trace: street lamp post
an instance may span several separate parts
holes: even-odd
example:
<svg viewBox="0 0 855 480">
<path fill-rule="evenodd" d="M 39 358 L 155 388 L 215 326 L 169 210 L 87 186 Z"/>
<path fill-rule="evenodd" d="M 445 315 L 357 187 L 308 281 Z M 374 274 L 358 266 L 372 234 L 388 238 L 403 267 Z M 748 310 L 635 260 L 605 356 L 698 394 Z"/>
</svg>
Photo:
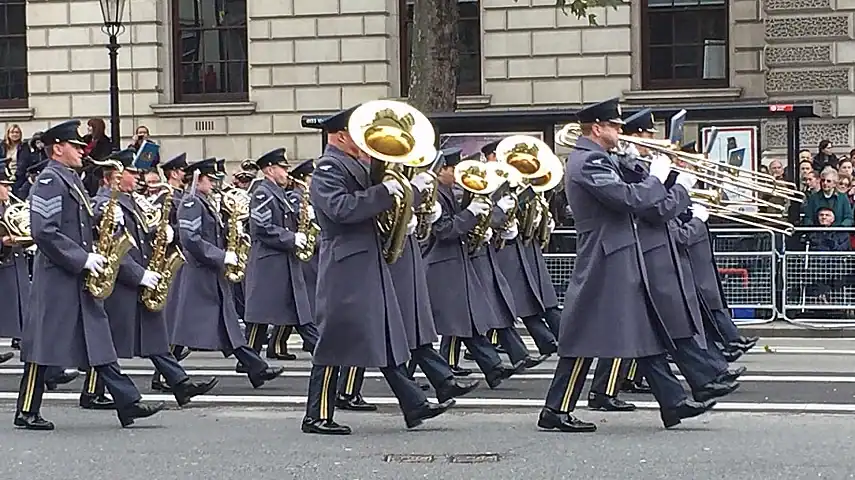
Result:
<svg viewBox="0 0 855 480">
<path fill-rule="evenodd" d="M 125 31 L 122 22 L 122 17 L 125 0 L 100 0 L 103 19 L 102 31 L 108 36 L 109 42 L 107 46 L 110 60 L 110 114 L 112 143 L 114 151 L 120 149 L 120 125 L 119 102 L 118 71 L 118 65 L 117 61 L 119 45 L 117 37 Z"/>
</svg>

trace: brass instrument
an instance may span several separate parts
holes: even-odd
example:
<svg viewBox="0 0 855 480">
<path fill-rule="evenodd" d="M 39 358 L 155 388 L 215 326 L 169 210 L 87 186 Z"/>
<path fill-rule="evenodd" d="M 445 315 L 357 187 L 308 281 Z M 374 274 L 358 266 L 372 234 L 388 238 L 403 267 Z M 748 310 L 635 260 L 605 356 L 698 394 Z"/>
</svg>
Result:
<svg viewBox="0 0 855 480">
<path fill-rule="evenodd" d="M 147 269 L 160 275 L 160 279 L 154 290 L 143 286 L 140 299 L 144 306 L 151 311 L 158 312 L 164 309 L 172 282 L 181 266 L 185 263 L 185 259 L 180 250 L 176 249 L 167 256 L 169 245 L 167 237 L 167 231 L 169 227 L 169 214 L 172 207 L 173 190 L 167 190 L 162 204 L 158 210 L 158 221 L 152 247 L 152 254 Z"/>
<path fill-rule="evenodd" d="M 411 180 L 420 173 L 427 173 L 431 178 L 431 182 L 426 191 L 421 195 L 419 204 L 414 206 L 414 214 L 417 219 L 417 223 L 414 235 L 418 242 L 426 241 L 429 237 L 431 232 L 432 223 L 428 221 L 434 205 L 437 201 L 438 189 L 438 172 L 445 165 L 443 153 L 431 147 L 427 148 L 423 157 L 403 164 L 402 171 L 405 177 Z"/>
<path fill-rule="evenodd" d="M 131 195 L 134 201 L 143 215 L 143 219 L 148 228 L 151 229 L 156 227 L 161 223 L 162 208 L 148 200 L 145 196 L 136 192 L 132 192 Z M 168 194 L 171 199 L 171 192 Z"/>
<path fill-rule="evenodd" d="M 121 208 L 118 203 L 119 189 L 112 188 L 110 199 L 105 206 L 98 228 L 98 241 L 94 252 L 106 257 L 103 271 L 96 275 L 89 271 L 85 281 L 86 288 L 95 298 L 104 299 L 110 296 L 114 288 L 120 265 L 120 261 L 127 253 L 133 245 L 133 241 L 126 231 L 122 228 L 120 233 L 116 234 L 117 226 L 115 220 L 116 212 Z"/>
<path fill-rule="evenodd" d="M 537 194 L 537 199 L 540 221 L 536 231 L 536 237 L 542 249 L 547 247 L 551 239 L 551 230 L 550 225 L 553 221 L 548 202 L 546 198 L 546 193 L 556 188 L 563 179 L 564 171 L 564 165 L 558 157 L 554 156 L 544 158 L 543 162 L 546 166 L 546 172 L 543 176 L 529 180 L 531 186 Z"/>
<path fill-rule="evenodd" d="M 11 238 L 11 241 L 24 248 L 32 246 L 34 241 L 31 235 L 30 222 L 30 213 L 29 204 L 27 201 L 19 199 L 10 193 L 9 196 L 9 202 L 0 220 L 0 238 L 7 236 Z"/>
<path fill-rule="evenodd" d="M 296 248 L 296 257 L 303 262 L 307 262 L 313 257 L 315 250 L 320 229 L 318 224 L 309 216 L 310 199 L 309 192 L 309 186 L 305 183 L 294 178 L 290 178 L 293 182 L 302 187 L 302 191 L 300 208 L 297 231 L 306 235 L 306 242 L 304 246 Z"/>
<path fill-rule="evenodd" d="M 513 201 L 513 207 L 506 214 L 506 221 L 497 233 L 505 232 L 511 229 L 517 221 L 516 216 L 519 205 L 519 201 L 516 190 L 520 187 L 523 181 L 523 177 L 519 170 L 507 164 L 496 163 L 494 169 L 498 176 L 505 179 L 509 186 L 510 190 L 510 196 Z M 495 240 L 496 249 L 500 249 L 504 247 L 506 242 L 499 234 Z"/>
<path fill-rule="evenodd" d="M 724 201 L 721 192 L 734 192 L 735 187 L 800 203 L 804 201 L 804 193 L 791 187 L 793 184 L 777 180 L 767 174 L 721 164 L 701 154 L 694 154 L 675 150 L 670 141 L 638 138 L 633 136 L 619 135 L 619 140 L 625 143 L 634 145 L 678 159 L 689 166 L 671 165 L 674 171 L 693 175 L 713 190 L 703 191 L 693 190 L 689 193 L 696 202 L 707 207 L 711 215 L 727 220 L 788 235 L 795 231 L 792 224 L 777 218 L 733 208 L 736 204 Z M 581 126 L 577 123 L 569 123 L 556 136 L 556 144 L 573 148 L 576 140 L 581 134 Z M 754 199 L 750 202 L 742 202 L 741 206 L 752 206 L 761 205 L 781 211 L 784 209 L 781 205 L 761 199 Z M 637 159 L 649 162 L 649 158 L 639 156 Z"/>
<path fill-rule="evenodd" d="M 476 160 L 464 160 L 457 164 L 454 171 L 455 182 L 463 188 L 471 198 L 471 202 L 482 202 L 490 208 L 487 213 L 479 216 L 477 224 L 468 234 L 467 240 L 469 252 L 473 253 L 485 243 L 487 231 L 490 227 L 491 215 L 493 204 L 492 195 L 507 183 L 497 172 L 499 164 L 494 162 L 486 163 Z"/>
<path fill-rule="evenodd" d="M 400 170 L 404 164 L 415 162 L 428 155 L 435 143 L 436 135 L 432 125 L 425 115 L 406 103 L 387 100 L 378 100 L 364 103 L 352 112 L 348 124 L 348 130 L 355 144 L 364 152 L 380 163 L 374 163 L 382 166 L 382 182 L 392 180 L 399 183 L 403 192 L 402 198 L 394 197 L 394 205 L 392 209 L 378 216 L 377 223 L 380 233 L 384 238 L 383 255 L 386 262 L 391 264 L 398 260 L 403 252 L 406 239 L 407 227 L 413 215 L 413 192 L 409 180 Z"/>
<path fill-rule="evenodd" d="M 227 265 L 225 271 L 226 279 L 233 283 L 239 283 L 244 279 L 246 272 L 246 266 L 251 245 L 249 237 L 243 230 L 242 224 L 249 216 L 250 195 L 244 189 L 233 188 L 221 194 L 221 206 L 223 211 L 229 215 L 226 237 L 226 250 L 234 252 L 237 256 L 237 265 Z"/>
</svg>

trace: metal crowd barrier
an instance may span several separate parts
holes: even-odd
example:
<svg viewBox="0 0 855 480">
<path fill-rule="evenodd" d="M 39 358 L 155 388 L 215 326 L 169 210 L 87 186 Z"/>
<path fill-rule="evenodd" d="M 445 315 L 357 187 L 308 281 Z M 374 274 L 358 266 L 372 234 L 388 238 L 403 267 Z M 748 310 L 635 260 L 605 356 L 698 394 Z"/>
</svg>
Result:
<svg viewBox="0 0 855 480">
<path fill-rule="evenodd" d="M 767 323 L 777 319 L 778 313 L 775 304 L 777 280 L 777 254 L 775 248 L 776 242 L 771 232 L 757 229 L 712 228 L 714 253 L 718 264 L 726 299 L 733 312 L 735 322 L 745 324 Z M 545 253 L 545 261 L 561 303 L 575 262 L 575 241 L 576 231 L 571 229 L 558 229 L 553 233 L 551 246 L 557 248 L 561 253 Z"/>
</svg>

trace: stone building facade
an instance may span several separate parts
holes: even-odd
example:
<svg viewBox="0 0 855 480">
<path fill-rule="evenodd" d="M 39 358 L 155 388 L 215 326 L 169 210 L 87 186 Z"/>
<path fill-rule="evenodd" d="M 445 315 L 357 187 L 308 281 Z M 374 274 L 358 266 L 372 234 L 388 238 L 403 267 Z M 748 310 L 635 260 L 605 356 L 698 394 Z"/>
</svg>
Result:
<svg viewBox="0 0 855 480">
<path fill-rule="evenodd" d="M 126 0 L 125 30 L 120 36 L 119 73 L 122 143 L 127 145 L 137 125 L 147 125 L 167 156 L 185 150 L 191 158 L 216 155 L 236 162 L 284 145 L 295 159 L 319 154 L 319 133 L 300 127 L 301 114 L 331 112 L 368 99 L 401 97 L 406 69 L 406 0 Z M 826 117 L 803 123 L 801 143 L 814 149 L 820 139 L 829 138 L 844 151 L 853 144 L 855 43 L 853 36 L 854 0 L 685 0 L 702 8 L 720 8 L 724 68 L 716 79 L 693 84 L 684 78 L 680 87 L 651 88 L 645 76 L 670 74 L 646 74 L 645 62 L 700 51 L 695 37 L 694 50 L 649 46 L 649 17 L 653 4 L 666 11 L 671 0 L 634 0 L 617 10 L 597 11 L 599 27 L 556 11 L 553 0 L 460 0 L 466 16 L 466 88 L 458 92 L 460 109 L 517 109 L 576 106 L 620 94 L 627 103 L 645 105 L 717 102 L 815 100 Z M 9 63 L 19 70 L 0 86 L 0 121 L 21 124 L 25 136 L 65 118 L 109 117 L 109 64 L 99 2 L 86 0 L 9 0 L 6 4 L 8 24 L 24 11 L 26 30 L 0 32 L 0 41 L 12 42 L 19 54 Z M 763 122 L 761 140 L 765 149 L 780 149 L 786 144 L 782 124 Z M 701 60 L 684 58 L 695 67 L 673 66 L 674 77 L 690 77 Z M 678 30 L 688 23 L 675 16 L 673 36 L 698 37 L 697 33 Z M 20 83 L 22 68 L 27 72 L 25 88 Z"/>
</svg>

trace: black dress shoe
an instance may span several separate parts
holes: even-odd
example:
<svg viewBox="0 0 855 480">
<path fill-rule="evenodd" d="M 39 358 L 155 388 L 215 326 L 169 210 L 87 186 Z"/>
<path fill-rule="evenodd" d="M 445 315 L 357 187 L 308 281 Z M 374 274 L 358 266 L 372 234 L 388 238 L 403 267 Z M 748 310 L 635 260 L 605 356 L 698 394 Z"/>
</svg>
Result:
<svg viewBox="0 0 855 480">
<path fill-rule="evenodd" d="M 726 350 L 733 351 L 740 351 L 745 353 L 751 350 L 756 344 L 752 343 L 732 342 L 726 346 Z"/>
<path fill-rule="evenodd" d="M 739 338 L 739 342 L 745 344 L 751 344 L 756 345 L 756 344 L 759 340 L 759 336 L 740 336 Z"/>
<path fill-rule="evenodd" d="M 351 428 L 347 426 L 337 424 L 337 423 L 331 420 L 317 420 L 307 417 L 302 421 L 301 429 L 303 433 L 309 433 L 331 435 L 347 435 L 351 434 Z"/>
<path fill-rule="evenodd" d="M 156 373 L 154 378 L 152 379 L 150 388 L 154 391 L 157 391 L 166 393 L 170 393 L 172 390 L 162 379 L 159 374 Z"/>
<path fill-rule="evenodd" d="M 53 391 L 60 385 L 69 383 L 73 381 L 79 377 L 80 373 L 75 370 L 68 370 L 61 373 L 45 381 L 45 386 L 48 391 Z"/>
<path fill-rule="evenodd" d="M 15 350 L 20 350 L 20 347 L 21 339 L 17 338 L 13 338 L 11 341 L 11 348 Z"/>
<path fill-rule="evenodd" d="M 518 372 L 518 369 L 522 369 L 524 366 L 524 361 L 521 361 L 514 365 L 501 364 L 485 375 L 488 386 L 492 389 L 497 388 L 502 382 L 504 380 L 509 378 Z"/>
<path fill-rule="evenodd" d="M 558 430 L 564 432 L 583 433 L 594 432 L 598 429 L 595 424 L 582 421 L 568 413 L 561 413 L 546 407 L 541 410 L 537 424 L 538 427 L 545 430 Z"/>
<path fill-rule="evenodd" d="M 722 351 L 722 355 L 728 363 L 732 363 L 739 359 L 744 353 L 741 349 L 736 349 L 734 350 L 726 350 Z"/>
<path fill-rule="evenodd" d="M 739 366 L 739 367 L 733 370 L 729 370 L 725 372 L 716 378 L 716 382 L 723 383 L 728 383 L 736 381 L 737 379 L 747 371 L 747 367 L 743 366 Z"/>
<path fill-rule="evenodd" d="M 597 393 L 589 393 L 588 398 L 588 408 L 594 410 L 618 412 L 636 411 L 636 405 L 624 401 L 615 397 L 610 397 L 606 395 Z"/>
<path fill-rule="evenodd" d="M 135 420 L 149 417 L 165 409 L 165 403 L 161 402 L 154 404 L 145 404 L 138 401 L 118 411 L 118 417 L 123 428 L 134 424 Z"/>
<path fill-rule="evenodd" d="M 194 382 L 188 379 L 176 385 L 172 390 L 177 402 L 180 407 L 182 407 L 189 403 L 193 397 L 205 394 L 215 387 L 218 383 L 218 379 L 214 378 L 211 378 L 203 382 L 198 381 Z"/>
<path fill-rule="evenodd" d="M 466 351 L 465 353 L 464 351 L 463 358 L 465 360 L 474 361 L 474 358 L 470 352 Z"/>
<path fill-rule="evenodd" d="M 239 362 L 236 365 L 235 369 L 236 373 L 247 374 L 249 373 L 249 369 L 243 364 Z"/>
<path fill-rule="evenodd" d="M 497 353 L 502 354 L 507 354 L 507 352 L 505 348 L 500 344 L 495 344 L 494 347 Z"/>
<path fill-rule="evenodd" d="M 348 397 L 343 395 L 338 395 L 336 399 L 336 408 L 344 410 L 356 411 L 360 411 L 364 412 L 369 411 L 376 411 L 378 407 L 365 401 L 362 395 L 358 394 L 352 397 Z"/>
<path fill-rule="evenodd" d="M 249 376 L 253 388 L 258 388 L 262 386 L 266 382 L 276 378 L 281 375 L 285 372 L 285 367 L 269 367 L 264 370 L 258 374 Z"/>
<path fill-rule="evenodd" d="M 462 381 L 452 378 L 444 383 L 436 392 L 437 400 L 441 403 L 467 394 L 474 390 L 478 387 L 480 382 L 478 380 L 466 381 Z"/>
<path fill-rule="evenodd" d="M 652 394 L 652 390 L 650 386 L 643 382 L 639 382 L 625 381 L 621 387 L 621 391 L 629 393 L 644 394 Z"/>
<path fill-rule="evenodd" d="M 268 359 L 287 361 L 292 361 L 297 359 L 297 356 L 295 354 L 287 353 L 278 354 L 269 352 L 271 351 L 268 348 L 268 352 L 266 355 Z"/>
<path fill-rule="evenodd" d="M 36 413 L 26 414 L 18 412 L 15 417 L 14 422 L 15 427 L 22 427 L 29 430 L 34 430 L 47 431 L 54 430 L 55 426 L 53 423 L 45 419 Z"/>
<path fill-rule="evenodd" d="M 99 396 L 94 395 L 82 394 L 79 401 L 79 406 L 84 409 L 93 410 L 114 410 L 116 407 L 115 402 L 111 399 L 103 395 Z"/>
<path fill-rule="evenodd" d="M 176 355 L 176 359 L 179 363 L 180 362 L 187 358 L 190 354 L 191 353 L 191 349 L 185 347 Z"/>
<path fill-rule="evenodd" d="M 474 372 L 470 369 L 462 368 L 458 366 L 450 366 L 451 370 L 454 376 L 463 377 L 471 375 Z"/>
<path fill-rule="evenodd" d="M 660 410 L 660 416 L 666 429 L 681 424 L 681 420 L 698 416 L 708 411 L 714 407 L 716 403 L 713 399 L 705 402 L 699 402 L 692 400 L 686 399 L 673 408 Z"/>
<path fill-rule="evenodd" d="M 414 380 L 422 391 L 428 391 L 431 389 L 431 385 L 427 383 L 416 381 L 414 378 Z"/>
<path fill-rule="evenodd" d="M 431 419 L 444 413 L 455 404 L 454 400 L 450 400 L 440 403 L 435 403 L 427 401 L 422 404 L 414 411 L 404 413 L 405 422 L 408 429 L 417 427 L 422 424 L 424 420 Z"/>
<path fill-rule="evenodd" d="M 693 392 L 693 398 L 699 402 L 704 402 L 709 400 L 726 396 L 739 388 L 740 384 L 737 382 L 721 383 L 713 381 L 701 387 L 701 389 Z"/>
<path fill-rule="evenodd" d="M 308 353 L 313 353 L 312 347 L 311 349 L 310 346 L 305 343 L 303 343 L 301 350 Z M 334 423 L 333 421 L 332 423 Z M 347 428 L 349 428 L 348 426 Z"/>
<path fill-rule="evenodd" d="M 524 369 L 528 369 L 533 368 L 542 363 L 549 358 L 549 355 L 540 355 L 536 357 L 528 356 L 524 359 Z"/>
<path fill-rule="evenodd" d="M 1 354 L 0 355 L 0 364 L 4 363 L 14 358 L 15 356 L 14 352 L 5 352 Z"/>
</svg>

